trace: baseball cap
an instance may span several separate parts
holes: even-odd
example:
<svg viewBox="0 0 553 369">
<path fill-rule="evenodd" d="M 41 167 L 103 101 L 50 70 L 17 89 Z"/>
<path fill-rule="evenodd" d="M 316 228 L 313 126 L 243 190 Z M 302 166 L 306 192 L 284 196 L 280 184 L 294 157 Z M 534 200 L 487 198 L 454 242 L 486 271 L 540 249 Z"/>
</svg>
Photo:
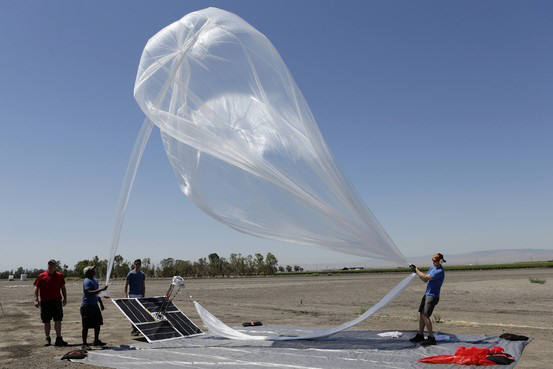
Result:
<svg viewBox="0 0 553 369">
<path fill-rule="evenodd" d="M 443 262 L 447 262 L 446 261 L 444 258 L 443 254 L 439 253 L 438 253 L 434 254 L 434 255 L 432 259 L 434 261 L 438 261 L 442 260 Z"/>
<path fill-rule="evenodd" d="M 85 275 L 89 272 L 87 271 L 93 270 L 95 269 L 95 265 L 90 265 L 88 266 L 83 269 L 83 272 Z"/>
</svg>

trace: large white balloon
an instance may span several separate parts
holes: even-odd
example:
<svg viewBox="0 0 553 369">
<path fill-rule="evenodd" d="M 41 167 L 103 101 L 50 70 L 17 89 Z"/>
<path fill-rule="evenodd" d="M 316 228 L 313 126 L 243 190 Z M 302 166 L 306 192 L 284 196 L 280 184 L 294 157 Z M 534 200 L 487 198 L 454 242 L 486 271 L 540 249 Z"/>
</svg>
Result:
<svg viewBox="0 0 553 369">
<path fill-rule="evenodd" d="M 311 111 L 278 52 L 266 37 L 238 16 L 215 7 L 191 13 L 160 31 L 148 41 L 141 58 L 134 89 L 135 98 L 149 120 L 159 127 L 166 152 L 184 194 L 204 211 L 219 221 L 247 234 L 299 244 L 312 245 L 354 255 L 404 263 L 404 257 L 338 168 L 319 130 Z M 137 168 L 136 152 L 129 168 Z M 122 192 L 122 203 L 126 204 L 128 193 Z M 337 105 L 336 109 L 348 109 Z"/>
</svg>

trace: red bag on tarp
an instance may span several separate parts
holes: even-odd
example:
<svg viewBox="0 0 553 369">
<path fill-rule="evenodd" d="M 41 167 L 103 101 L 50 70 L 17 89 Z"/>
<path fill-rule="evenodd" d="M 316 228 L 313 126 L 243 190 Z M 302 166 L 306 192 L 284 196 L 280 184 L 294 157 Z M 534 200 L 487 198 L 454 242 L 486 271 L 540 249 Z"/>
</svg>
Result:
<svg viewBox="0 0 553 369">
<path fill-rule="evenodd" d="M 424 358 L 418 360 L 417 362 L 435 364 L 448 364 L 471 365 L 494 366 L 498 364 L 487 359 L 487 357 L 497 354 L 504 354 L 504 349 L 496 346 L 491 349 L 486 348 L 470 347 L 468 348 L 461 346 L 456 351 L 455 355 L 443 355 Z"/>
</svg>

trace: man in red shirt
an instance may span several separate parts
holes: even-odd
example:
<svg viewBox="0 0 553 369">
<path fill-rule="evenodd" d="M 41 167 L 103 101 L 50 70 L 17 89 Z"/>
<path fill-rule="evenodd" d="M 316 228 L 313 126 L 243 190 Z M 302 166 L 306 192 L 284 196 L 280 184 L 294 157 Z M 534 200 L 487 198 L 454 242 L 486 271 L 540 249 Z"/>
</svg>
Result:
<svg viewBox="0 0 553 369">
<path fill-rule="evenodd" d="M 66 306 L 67 296 L 64 277 L 62 273 L 56 271 L 56 261 L 52 259 L 48 263 L 48 269 L 37 277 L 34 283 L 35 287 L 35 306 L 41 308 L 41 318 L 44 325 L 44 331 L 46 336 L 47 346 L 52 344 L 50 336 L 51 324 L 50 322 L 53 318 L 56 337 L 55 346 L 66 346 L 69 344 L 63 340 L 61 333 L 61 323 L 63 316 L 63 311 L 62 306 Z"/>
</svg>

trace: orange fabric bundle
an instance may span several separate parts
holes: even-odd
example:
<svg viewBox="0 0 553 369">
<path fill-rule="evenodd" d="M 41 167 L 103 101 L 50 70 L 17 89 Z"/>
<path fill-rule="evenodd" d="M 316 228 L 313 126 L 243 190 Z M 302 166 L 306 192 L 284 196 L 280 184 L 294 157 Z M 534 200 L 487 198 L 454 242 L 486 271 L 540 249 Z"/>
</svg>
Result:
<svg viewBox="0 0 553 369">
<path fill-rule="evenodd" d="M 471 365 L 494 366 L 496 363 L 487 359 L 490 356 L 500 354 L 504 354 L 504 349 L 496 346 L 491 349 L 486 348 L 470 347 L 468 348 L 461 346 L 456 351 L 455 355 L 442 355 L 419 359 L 418 361 L 423 363 L 438 364 L 448 364 Z"/>
</svg>

